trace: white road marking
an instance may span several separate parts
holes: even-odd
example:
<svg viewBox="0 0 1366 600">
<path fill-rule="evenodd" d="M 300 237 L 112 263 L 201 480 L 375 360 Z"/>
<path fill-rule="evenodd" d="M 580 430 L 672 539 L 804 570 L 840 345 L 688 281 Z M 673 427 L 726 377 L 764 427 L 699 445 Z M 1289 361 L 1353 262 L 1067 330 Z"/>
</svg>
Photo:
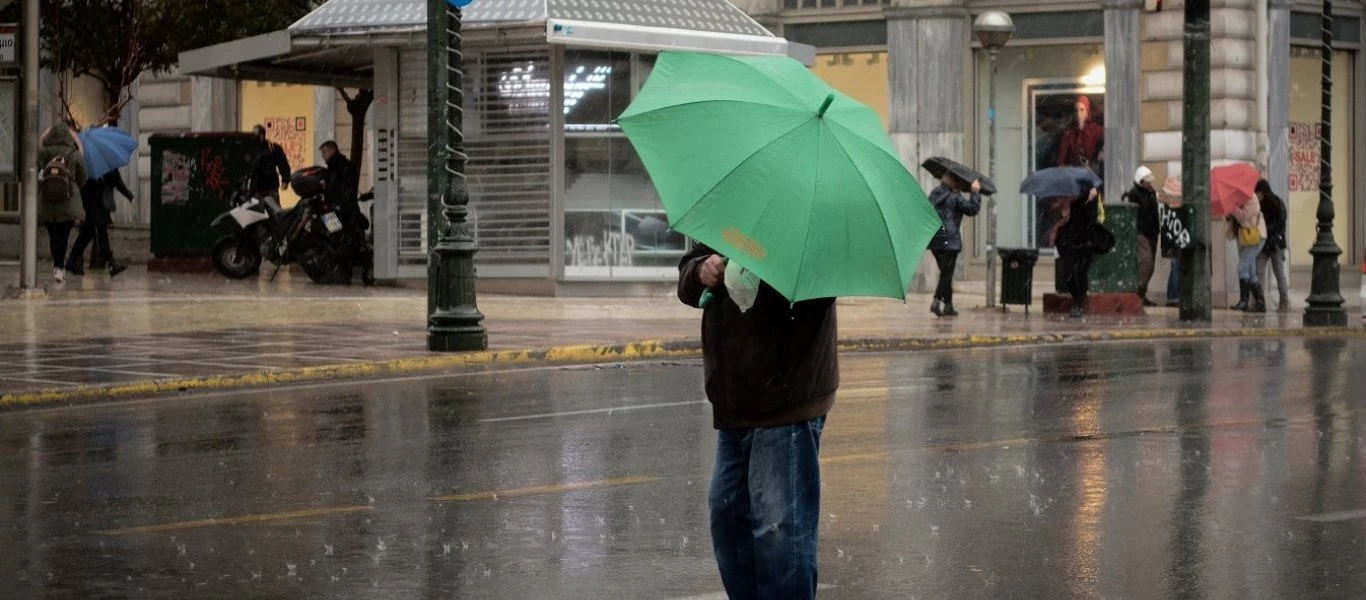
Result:
<svg viewBox="0 0 1366 600">
<path fill-rule="evenodd" d="M 1366 518 L 1366 509 L 1357 509 L 1359 510 L 1341 511 L 1295 517 L 1294 519 L 1299 520 L 1323 523 L 1353 520 Z"/>
<path fill-rule="evenodd" d="M 570 416 L 619 412 L 660 408 L 697 405 L 708 403 L 704 400 L 621 406 L 615 407 L 546 413 L 497 418 L 481 419 L 480 423 L 493 423 L 553 418 L 564 416 Z"/>
<path fill-rule="evenodd" d="M 728 597 L 724 591 L 712 593 L 692 596 L 672 598 L 668 600 L 727 600 Z M 817 584 L 817 591 L 823 591 L 832 589 L 836 586 L 828 584 Z"/>
</svg>

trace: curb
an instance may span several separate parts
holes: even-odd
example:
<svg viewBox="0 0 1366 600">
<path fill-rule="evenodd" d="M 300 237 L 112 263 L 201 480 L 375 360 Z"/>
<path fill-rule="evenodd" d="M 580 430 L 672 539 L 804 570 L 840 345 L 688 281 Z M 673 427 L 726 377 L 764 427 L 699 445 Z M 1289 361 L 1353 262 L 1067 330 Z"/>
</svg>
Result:
<svg viewBox="0 0 1366 600">
<path fill-rule="evenodd" d="M 52 405 L 196 391 L 244 389 L 342 379 L 364 379 L 433 373 L 470 367 L 500 365 L 563 365 L 699 358 L 702 352 L 700 340 L 676 340 L 672 341 L 648 341 L 609 345 L 576 345 L 527 350 L 486 351 L 372 362 L 297 368 L 244 374 L 147 380 L 115 384 L 0 394 L 0 411 Z M 952 337 L 851 338 L 838 341 L 839 351 L 849 353 L 864 353 L 983 348 L 1077 343 L 1238 338 L 1366 338 L 1366 330 L 1349 328 L 1282 329 L 1270 328 L 1227 328 L 1223 329 L 1159 329 L 1037 334 L 969 335 Z"/>
</svg>

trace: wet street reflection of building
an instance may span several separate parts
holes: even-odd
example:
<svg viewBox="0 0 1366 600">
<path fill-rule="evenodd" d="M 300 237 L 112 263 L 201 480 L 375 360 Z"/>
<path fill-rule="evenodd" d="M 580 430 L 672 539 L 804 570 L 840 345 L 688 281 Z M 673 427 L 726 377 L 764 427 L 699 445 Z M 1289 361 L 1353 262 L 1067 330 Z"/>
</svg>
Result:
<svg viewBox="0 0 1366 600">
<path fill-rule="evenodd" d="M 449 377 L 271 390 L 0 414 L 0 577 L 10 597 L 211 598 L 278 597 L 323 598 L 675 598 L 719 593 L 707 521 L 706 497 L 715 440 L 697 363 L 472 372 Z M 1360 541 L 1366 518 L 1362 410 L 1366 343 L 1344 340 L 1262 339 L 1108 344 L 844 356 L 842 391 L 823 438 L 822 596 L 834 598 L 1349 598 L 1366 588 L 1366 554 Z"/>
</svg>

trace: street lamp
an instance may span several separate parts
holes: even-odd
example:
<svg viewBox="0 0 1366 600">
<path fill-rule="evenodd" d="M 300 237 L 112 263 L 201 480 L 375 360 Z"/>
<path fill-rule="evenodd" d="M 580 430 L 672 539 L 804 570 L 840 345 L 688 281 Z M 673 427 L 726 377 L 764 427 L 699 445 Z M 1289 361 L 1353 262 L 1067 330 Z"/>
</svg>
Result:
<svg viewBox="0 0 1366 600">
<path fill-rule="evenodd" d="M 999 11 L 989 11 L 979 15 L 974 21 L 973 32 L 984 48 L 988 51 L 990 62 L 989 85 L 989 169 L 988 176 L 994 181 L 996 177 L 996 145 L 997 135 L 996 102 L 996 76 L 998 53 L 1011 39 L 1015 31 L 1012 19 L 1007 13 Z M 990 195 L 987 202 L 987 243 L 988 249 L 987 260 L 986 303 L 988 307 L 994 307 L 996 303 L 996 244 L 997 240 L 996 203 L 995 195 Z"/>
<path fill-rule="evenodd" d="M 1322 68 L 1320 158 L 1321 171 L 1319 204 L 1317 210 L 1317 238 L 1310 252 L 1313 258 L 1313 271 L 1310 294 L 1304 317 L 1304 325 L 1314 327 L 1346 327 L 1348 317 L 1343 307 L 1344 301 L 1340 292 L 1340 266 L 1338 261 L 1341 251 L 1334 238 L 1333 226 L 1335 211 L 1332 199 L 1332 94 L 1333 58 L 1332 35 L 1333 21 L 1331 0 L 1325 0 L 1322 9 Z"/>
<path fill-rule="evenodd" d="M 464 171 L 468 157 L 464 152 L 463 117 L 463 57 L 461 51 L 461 12 L 457 6 L 469 3 L 449 0 L 428 0 L 427 42 L 428 74 L 428 239 L 433 241 L 428 256 L 428 349 L 441 352 L 481 350 L 487 348 L 487 334 L 481 323 L 484 317 L 476 307 L 474 255 L 478 247 L 467 219 L 469 198 Z"/>
</svg>

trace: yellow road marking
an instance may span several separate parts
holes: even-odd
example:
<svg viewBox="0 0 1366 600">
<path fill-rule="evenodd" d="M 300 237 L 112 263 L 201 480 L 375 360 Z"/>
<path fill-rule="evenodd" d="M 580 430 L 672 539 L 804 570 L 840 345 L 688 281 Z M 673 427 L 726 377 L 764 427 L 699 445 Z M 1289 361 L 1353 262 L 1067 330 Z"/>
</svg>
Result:
<svg viewBox="0 0 1366 600">
<path fill-rule="evenodd" d="M 637 342 L 613 345 L 573 345 L 534 350 L 490 351 L 287 369 L 266 372 L 138 381 L 106 385 L 84 385 L 68 389 L 55 389 L 0 394 L 0 409 L 7 409 L 94 400 L 105 400 L 179 392 L 249 388 L 343 379 L 360 379 L 434 372 L 485 365 L 559 364 L 696 358 L 701 356 L 700 343 L 695 340 Z M 1366 331 L 1358 328 L 1292 329 L 1262 328 L 1225 328 L 1221 329 L 1178 329 L 1124 330 L 946 337 L 899 337 L 843 339 L 838 344 L 841 352 L 876 352 L 980 348 L 1023 345 L 1048 345 L 1072 342 L 1116 342 L 1129 341 L 1237 338 L 1366 338 Z"/>
<path fill-rule="evenodd" d="M 373 505 L 349 506 L 309 509 L 232 517 L 205 519 L 125 528 L 95 531 L 95 534 L 117 536 L 144 534 L 207 527 L 236 525 L 278 521 L 372 511 Z M 578 482 L 490 491 L 484 491 L 438 496 L 429 499 L 435 502 L 449 502 L 491 500 L 503 497 L 513 497 L 574 491 L 599 488 L 662 482 L 662 478 L 638 476 L 582 482 Z"/>
<path fill-rule="evenodd" d="M 96 531 L 95 534 L 119 536 L 162 532 L 196 528 L 266 522 L 369 511 L 373 510 L 373 506 L 367 505 L 350 506 L 310 509 L 253 515 L 245 515 L 236 517 L 216 518 L 108 530 Z"/>
<path fill-rule="evenodd" d="M 594 481 L 569 483 L 521 488 L 496 491 L 485 491 L 437 496 L 430 499 L 437 502 L 454 502 L 488 500 L 504 497 L 512 497 L 572 491 L 597 488 L 644 484 L 662 481 L 659 477 L 626 477 Z"/>
</svg>

